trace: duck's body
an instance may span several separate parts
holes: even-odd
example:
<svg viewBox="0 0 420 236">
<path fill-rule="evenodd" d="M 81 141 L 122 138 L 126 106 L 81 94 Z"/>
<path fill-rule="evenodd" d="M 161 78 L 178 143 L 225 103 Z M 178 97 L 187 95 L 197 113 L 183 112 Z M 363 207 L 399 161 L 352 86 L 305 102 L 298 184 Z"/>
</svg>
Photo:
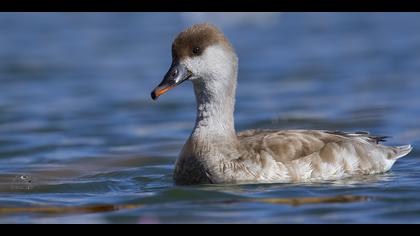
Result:
<svg viewBox="0 0 420 236">
<path fill-rule="evenodd" d="M 192 80 L 197 102 L 197 113 L 196 124 L 192 133 L 184 146 L 176 163 L 174 177 L 177 184 L 230 183 L 314 182 L 339 179 L 351 176 L 382 173 L 389 170 L 397 159 L 408 154 L 412 149 L 410 145 L 398 147 L 389 147 L 379 144 L 385 137 L 370 136 L 367 132 L 353 133 L 301 130 L 280 131 L 272 130 L 252 130 L 236 133 L 234 127 L 234 121 L 233 117 L 237 76 L 237 58 L 232 46 L 219 30 L 209 24 L 202 24 L 193 26 L 180 34 L 175 40 L 173 46 L 173 63 L 165 78 L 152 94 L 153 99 L 186 80 Z"/>
<path fill-rule="evenodd" d="M 185 145 L 176 164 L 175 175 L 175 181 L 179 184 L 218 183 L 264 183 L 281 182 L 285 183 L 296 182 L 314 182 L 339 179 L 356 175 L 364 175 L 381 173 L 389 171 L 397 159 L 411 152 L 411 146 L 393 147 L 387 147 L 377 143 L 381 137 L 372 137 L 365 133 L 351 134 L 335 132 L 308 130 L 291 130 L 287 131 L 265 130 L 250 130 L 237 134 L 237 142 L 230 143 L 225 141 L 219 142 L 215 140 L 211 142 L 215 145 L 209 145 L 190 138 Z"/>
</svg>

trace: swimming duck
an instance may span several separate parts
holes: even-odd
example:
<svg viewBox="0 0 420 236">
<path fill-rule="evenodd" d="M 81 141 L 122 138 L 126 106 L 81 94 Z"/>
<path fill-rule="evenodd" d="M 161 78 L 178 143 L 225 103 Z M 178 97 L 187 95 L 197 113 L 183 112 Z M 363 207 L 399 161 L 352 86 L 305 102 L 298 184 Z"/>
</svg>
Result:
<svg viewBox="0 0 420 236">
<path fill-rule="evenodd" d="M 284 183 L 317 182 L 340 179 L 357 175 L 369 175 L 387 172 L 398 159 L 408 154 L 412 149 L 411 145 L 390 147 L 380 144 L 387 137 L 373 136 L 366 132 L 347 133 L 336 131 L 312 130 L 250 130 L 236 133 L 234 126 L 234 111 L 238 66 L 238 59 L 232 45 L 220 30 L 211 24 L 196 24 L 180 33 L 175 39 L 172 45 L 172 65 L 162 81 L 150 95 L 155 101 L 159 96 L 186 81 L 193 83 L 197 106 L 197 114 L 194 129 L 182 149 L 175 165 L 174 178 L 176 184 L 229 184 L 252 183 Z"/>
</svg>

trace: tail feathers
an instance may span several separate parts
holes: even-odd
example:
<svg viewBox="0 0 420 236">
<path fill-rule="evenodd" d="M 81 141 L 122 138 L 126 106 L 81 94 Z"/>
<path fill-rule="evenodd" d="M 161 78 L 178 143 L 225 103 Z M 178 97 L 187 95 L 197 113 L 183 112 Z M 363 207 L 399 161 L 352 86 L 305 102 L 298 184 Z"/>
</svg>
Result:
<svg viewBox="0 0 420 236">
<path fill-rule="evenodd" d="M 411 152 L 413 148 L 412 147 L 411 145 L 406 145 L 404 146 L 400 146 L 392 148 L 394 152 L 393 153 L 391 157 L 393 159 L 398 159 L 405 156 Z"/>
</svg>

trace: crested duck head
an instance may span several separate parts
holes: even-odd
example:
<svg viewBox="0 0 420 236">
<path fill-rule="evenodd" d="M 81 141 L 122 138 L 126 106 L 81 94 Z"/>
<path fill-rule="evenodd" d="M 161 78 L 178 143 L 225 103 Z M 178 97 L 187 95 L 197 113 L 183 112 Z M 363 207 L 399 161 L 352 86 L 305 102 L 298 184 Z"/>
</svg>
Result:
<svg viewBox="0 0 420 236">
<path fill-rule="evenodd" d="M 216 94 L 221 97 L 226 96 L 234 96 L 236 84 L 237 68 L 237 56 L 232 46 L 228 40 L 220 30 L 211 24 L 196 24 L 178 34 L 172 45 L 172 63 L 169 70 L 164 77 L 161 83 L 155 88 L 151 94 L 152 99 L 156 100 L 161 95 L 188 80 L 193 82 L 196 93 L 205 92 L 207 96 L 215 96 Z"/>
</svg>

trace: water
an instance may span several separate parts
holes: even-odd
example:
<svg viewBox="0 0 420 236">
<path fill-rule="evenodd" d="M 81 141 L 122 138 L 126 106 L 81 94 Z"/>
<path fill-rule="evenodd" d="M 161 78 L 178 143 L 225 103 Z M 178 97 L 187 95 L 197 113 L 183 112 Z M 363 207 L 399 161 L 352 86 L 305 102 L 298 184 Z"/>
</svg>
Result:
<svg viewBox="0 0 420 236">
<path fill-rule="evenodd" d="M 311 14 L 285 13 L 281 14 L 139 13 L 108 14 L 90 13 L 41 13 L 23 14 L 1 13 L 0 21 L 0 223 L 420 223 L 420 167 L 419 163 L 420 129 L 420 78 L 420 14 L 409 13 Z M 237 129 L 264 128 L 286 129 L 291 128 L 342 130 L 347 131 L 368 130 L 375 134 L 392 135 L 388 144 L 413 144 L 415 149 L 409 156 L 400 160 L 389 173 L 318 184 L 271 184 L 177 187 L 172 182 L 173 164 L 181 147 L 191 131 L 195 116 L 195 100 L 189 82 L 161 97 L 157 103 L 150 100 L 150 91 L 158 84 L 170 65 L 170 44 L 176 33 L 188 25 L 203 21 L 214 22 L 223 29 L 234 45 L 240 58 L 239 84 L 235 117 Z M 357 196 L 363 199 L 349 202 L 325 202 L 317 204 L 288 204 L 289 199 L 332 198 L 338 196 Z"/>
</svg>

